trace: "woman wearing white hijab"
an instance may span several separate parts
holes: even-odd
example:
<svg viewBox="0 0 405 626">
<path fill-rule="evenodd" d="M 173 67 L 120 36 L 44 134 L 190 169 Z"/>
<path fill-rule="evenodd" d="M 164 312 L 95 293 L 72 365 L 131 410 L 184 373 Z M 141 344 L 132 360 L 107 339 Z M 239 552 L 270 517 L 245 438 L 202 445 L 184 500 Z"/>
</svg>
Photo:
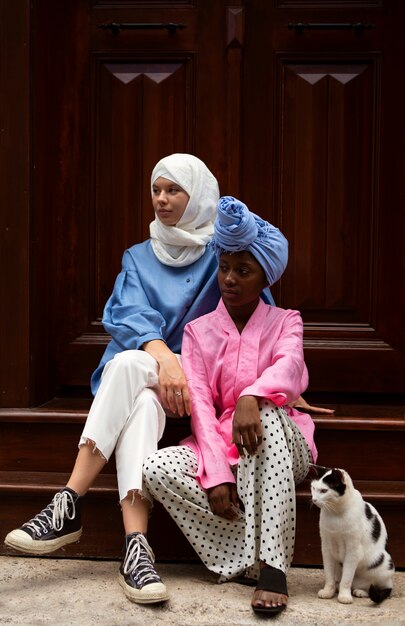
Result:
<svg viewBox="0 0 405 626">
<path fill-rule="evenodd" d="M 49 505 L 23 526 L 9 533 L 5 540 L 6 544 L 20 551 L 40 555 L 49 553 L 80 538 L 82 532 L 80 514 L 81 500 L 111 455 L 115 451 L 119 495 L 126 535 L 124 560 L 120 568 L 120 582 L 128 599 L 140 603 L 155 603 L 168 599 L 167 589 L 153 567 L 154 555 L 145 537 L 150 507 L 150 494 L 143 490 L 142 465 L 145 458 L 156 450 L 165 426 L 165 407 L 180 416 L 191 412 L 186 379 L 177 356 L 180 352 L 183 329 L 186 323 L 215 309 L 220 297 L 216 276 L 217 264 L 214 252 L 208 245 L 212 237 L 219 193 L 217 180 L 201 160 L 189 154 L 173 154 L 158 162 L 151 176 L 152 202 L 156 219 L 150 224 L 150 239 L 125 251 L 122 262 L 122 270 L 118 276 L 111 296 L 105 306 L 103 325 L 112 338 L 91 380 L 94 399 L 79 444 L 79 451 L 73 471 L 66 487 L 57 493 Z M 272 231 L 279 275 L 283 273 L 287 260 L 287 242 L 277 228 Z"/>
</svg>

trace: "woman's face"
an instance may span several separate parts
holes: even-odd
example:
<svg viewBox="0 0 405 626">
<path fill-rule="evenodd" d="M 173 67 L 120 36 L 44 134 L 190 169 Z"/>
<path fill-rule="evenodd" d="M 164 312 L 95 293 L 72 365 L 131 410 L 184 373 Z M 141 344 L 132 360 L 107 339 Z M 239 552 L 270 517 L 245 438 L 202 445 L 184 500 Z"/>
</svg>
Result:
<svg viewBox="0 0 405 626">
<path fill-rule="evenodd" d="M 221 254 L 219 261 L 218 274 L 218 280 L 221 296 L 226 306 L 237 307 L 256 302 L 260 296 L 261 292 L 268 284 L 264 270 L 251 253 L 247 251 L 241 251 L 230 254 L 226 253 Z"/>
<path fill-rule="evenodd" d="M 164 224 L 168 226 L 175 226 L 179 221 L 184 213 L 189 200 L 189 196 L 178 184 L 163 177 L 158 177 L 152 186 L 152 203 L 157 218 Z"/>
</svg>

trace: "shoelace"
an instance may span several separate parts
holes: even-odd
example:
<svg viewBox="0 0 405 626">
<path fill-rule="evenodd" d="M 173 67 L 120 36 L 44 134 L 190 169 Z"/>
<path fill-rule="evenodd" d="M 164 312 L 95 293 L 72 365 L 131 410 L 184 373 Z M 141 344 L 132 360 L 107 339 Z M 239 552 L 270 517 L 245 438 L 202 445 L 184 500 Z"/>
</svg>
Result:
<svg viewBox="0 0 405 626">
<path fill-rule="evenodd" d="M 70 492 L 66 491 L 56 493 L 50 504 L 37 515 L 23 526 L 33 529 L 35 533 L 39 535 L 41 531 L 46 531 L 50 527 L 59 532 L 63 527 L 65 516 L 70 520 L 74 519 L 76 511 L 74 498 Z M 69 512 L 69 504 L 71 510 Z"/>
<path fill-rule="evenodd" d="M 138 534 L 130 540 L 128 545 L 125 559 L 123 565 L 123 570 L 124 574 L 131 574 L 136 582 L 141 586 L 143 586 L 148 582 L 160 582 L 160 578 L 157 574 L 153 566 L 155 560 L 155 556 L 145 537 L 141 534 Z"/>
</svg>

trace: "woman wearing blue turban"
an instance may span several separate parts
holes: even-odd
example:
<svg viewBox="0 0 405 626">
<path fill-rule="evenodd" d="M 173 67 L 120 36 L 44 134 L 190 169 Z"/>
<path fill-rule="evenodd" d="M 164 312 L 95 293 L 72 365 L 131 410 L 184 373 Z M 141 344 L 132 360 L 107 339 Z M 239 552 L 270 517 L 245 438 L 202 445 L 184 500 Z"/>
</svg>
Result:
<svg viewBox="0 0 405 626">
<path fill-rule="evenodd" d="M 145 482 L 152 495 L 164 505 L 208 568 L 219 575 L 222 581 L 231 580 L 246 574 L 257 581 L 252 603 L 254 611 L 275 614 L 286 608 L 288 595 L 286 576 L 293 557 L 295 534 L 295 484 L 305 479 L 310 463 L 316 461 L 317 453 L 314 441 L 314 424 L 310 416 L 292 409 L 289 404 L 307 388 L 308 377 L 303 355 L 303 325 L 299 311 L 285 310 L 265 303 L 261 297 L 264 288 L 272 285 L 279 277 L 280 248 L 271 226 L 233 197 L 220 198 L 212 245 L 218 260 L 218 282 L 222 297 L 216 310 L 185 325 L 182 347 L 182 363 L 187 378 L 191 402 L 191 435 L 178 446 L 159 450 L 144 462 Z"/>
</svg>

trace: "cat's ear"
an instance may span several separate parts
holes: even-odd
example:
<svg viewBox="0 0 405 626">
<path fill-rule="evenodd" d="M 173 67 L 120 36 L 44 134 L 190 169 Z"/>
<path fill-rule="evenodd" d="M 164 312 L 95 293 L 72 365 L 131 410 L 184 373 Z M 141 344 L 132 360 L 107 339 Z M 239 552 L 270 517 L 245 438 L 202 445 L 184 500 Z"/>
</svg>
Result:
<svg viewBox="0 0 405 626">
<path fill-rule="evenodd" d="M 346 483 L 344 473 L 341 469 L 335 468 L 331 470 L 331 474 L 327 477 L 326 481 L 330 486 L 334 490 L 341 495 L 345 494 L 346 487 Z"/>
<path fill-rule="evenodd" d="M 317 478 L 317 479 L 321 478 L 324 474 L 330 471 L 332 469 L 326 467 L 314 464 L 309 464 L 309 468 L 308 477 L 313 478 Z"/>
<path fill-rule="evenodd" d="M 345 484 L 344 475 L 343 471 L 338 468 L 333 468 L 331 472 L 331 480 L 335 482 L 336 483 L 341 483 Z"/>
</svg>

